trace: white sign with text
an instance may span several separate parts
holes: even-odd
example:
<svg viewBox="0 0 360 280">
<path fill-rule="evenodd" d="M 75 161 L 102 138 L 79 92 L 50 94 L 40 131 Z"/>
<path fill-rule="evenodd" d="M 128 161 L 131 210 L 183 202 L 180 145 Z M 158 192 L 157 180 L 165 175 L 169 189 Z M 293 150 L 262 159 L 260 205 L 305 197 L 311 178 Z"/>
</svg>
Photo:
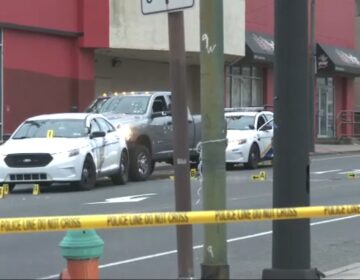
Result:
<svg viewBox="0 0 360 280">
<path fill-rule="evenodd" d="M 194 1 L 196 0 L 141 0 L 141 8 L 142 12 L 144 15 L 157 13 L 166 12 L 170 12 L 187 8 L 190 8 L 194 6 Z"/>
</svg>

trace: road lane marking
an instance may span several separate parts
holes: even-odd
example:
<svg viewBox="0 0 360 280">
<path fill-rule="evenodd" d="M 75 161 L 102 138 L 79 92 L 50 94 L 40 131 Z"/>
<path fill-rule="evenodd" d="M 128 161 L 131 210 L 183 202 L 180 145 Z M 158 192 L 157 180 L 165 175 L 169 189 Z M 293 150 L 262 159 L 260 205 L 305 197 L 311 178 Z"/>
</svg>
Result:
<svg viewBox="0 0 360 280">
<path fill-rule="evenodd" d="M 335 170 L 331 170 L 319 171 L 312 172 L 310 173 L 320 175 L 322 174 L 331 173 L 335 172 L 342 171 L 342 169 L 336 169 Z"/>
<path fill-rule="evenodd" d="M 346 156 L 342 155 L 344 156 L 331 157 L 321 158 L 311 158 L 311 161 L 322 161 L 336 159 L 352 158 L 356 158 L 360 157 L 360 155 L 352 155 Z"/>
<path fill-rule="evenodd" d="M 117 203 L 124 203 L 139 202 L 147 199 L 151 196 L 158 195 L 155 193 L 151 193 L 147 194 L 144 194 L 128 196 L 112 198 L 107 199 L 104 201 L 99 202 L 95 202 L 85 203 L 87 205 L 106 204 Z"/>
<path fill-rule="evenodd" d="M 353 173 L 357 174 L 360 173 L 360 170 L 358 169 L 354 169 L 350 171 L 340 172 L 337 174 L 344 174 Z"/>
<path fill-rule="evenodd" d="M 150 255 L 138 257 L 121 261 L 100 265 L 99 266 L 100 269 L 105 268 L 112 267 L 125 264 L 132 263 L 164 256 L 175 254 L 177 253 L 177 250 L 171 250 Z M 228 243 L 245 240 L 265 236 L 272 234 L 272 231 L 266 231 L 258 233 L 249 235 L 228 239 L 227 242 Z M 343 217 L 331 219 L 324 220 L 310 223 L 310 226 L 315 226 L 335 222 L 356 218 L 360 217 L 360 215 L 353 215 L 351 216 Z M 54 279 L 59 277 L 59 274 L 55 274 L 47 276 L 40 278 L 36 278 L 40 280 L 45 279 Z M 197 245 L 193 246 L 193 250 L 200 249 L 204 247 L 204 245 Z"/>
</svg>

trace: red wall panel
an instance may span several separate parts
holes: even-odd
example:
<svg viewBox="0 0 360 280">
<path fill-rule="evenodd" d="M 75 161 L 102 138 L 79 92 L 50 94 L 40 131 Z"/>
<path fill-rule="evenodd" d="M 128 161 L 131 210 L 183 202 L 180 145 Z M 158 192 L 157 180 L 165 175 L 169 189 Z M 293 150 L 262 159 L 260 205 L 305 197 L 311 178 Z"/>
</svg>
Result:
<svg viewBox="0 0 360 280">
<path fill-rule="evenodd" d="M 83 24 L 82 29 L 85 35 L 82 39 L 82 46 L 87 47 L 98 47 L 109 48 L 109 32 L 110 28 L 109 15 L 109 1 L 89 0 L 83 0 L 83 9 L 82 7 L 83 15 Z"/>
<path fill-rule="evenodd" d="M 6 30 L 4 33 L 4 66 L 5 68 L 22 70 L 48 74 L 53 76 L 76 77 L 76 63 L 75 56 L 76 44 L 77 40 L 75 38 L 61 37 L 30 32 L 11 30 Z"/>
<path fill-rule="evenodd" d="M 109 1 L 103 0 L 0 0 L 0 24 L 9 24 L 39 28 L 44 29 L 49 29 L 57 31 L 63 31 L 75 33 L 83 33 L 81 46 L 86 47 L 109 47 Z"/>
<path fill-rule="evenodd" d="M 246 30 L 268 34 L 274 34 L 274 0 L 246 0 Z"/>
<path fill-rule="evenodd" d="M 349 48 L 355 48 L 355 36 L 356 32 L 355 17 L 355 13 L 356 9 L 354 0 L 316 0 L 316 35 L 317 41 L 321 43 L 339 46 Z"/>
<path fill-rule="evenodd" d="M 31 32 L 6 29 L 4 33 L 4 115 L 5 133 L 11 133 L 21 121 L 30 116 L 46 113 L 69 111 L 72 106 L 77 106 L 81 111 L 94 98 L 94 50 L 90 49 L 81 49 L 78 45 L 78 39 L 74 38 L 35 33 Z"/>
<path fill-rule="evenodd" d="M 77 31 L 82 31 L 79 29 L 78 16 L 78 0 L 0 0 L 0 22 L 5 22 L 23 25 L 55 29 L 74 32 Z"/>
<path fill-rule="evenodd" d="M 355 11 L 356 9 L 354 0 L 316 0 L 316 38 L 319 43 L 330 44 L 350 48 L 355 48 Z M 274 0 L 246 0 L 246 30 L 270 34 L 274 34 Z M 310 9 L 310 0 L 309 1 L 309 11 Z"/>
</svg>

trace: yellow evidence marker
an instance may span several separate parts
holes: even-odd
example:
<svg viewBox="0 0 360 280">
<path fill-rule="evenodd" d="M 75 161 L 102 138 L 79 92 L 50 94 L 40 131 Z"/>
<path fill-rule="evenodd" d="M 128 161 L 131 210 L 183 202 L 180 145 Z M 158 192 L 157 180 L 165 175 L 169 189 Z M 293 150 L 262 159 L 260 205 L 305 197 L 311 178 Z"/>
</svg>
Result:
<svg viewBox="0 0 360 280">
<path fill-rule="evenodd" d="M 347 173 L 348 180 L 349 179 L 354 179 L 358 178 L 358 175 L 357 174 L 353 172 L 351 172 Z"/>
<path fill-rule="evenodd" d="M 190 177 L 196 177 L 197 175 L 197 169 L 196 168 L 192 168 L 190 171 Z"/>
<path fill-rule="evenodd" d="M 266 180 L 266 176 L 267 178 L 265 171 L 261 171 L 258 175 L 254 175 L 252 176 L 252 180 L 257 181 L 262 181 Z"/>
<path fill-rule="evenodd" d="M 263 179 L 264 180 L 266 180 L 267 176 L 265 171 L 261 171 L 259 175 L 259 177 Z"/>
<path fill-rule="evenodd" d="M 40 188 L 39 184 L 34 184 L 33 189 L 33 190 L 32 194 L 35 195 L 39 195 L 40 193 Z"/>
<path fill-rule="evenodd" d="M 54 130 L 48 130 L 47 133 L 47 138 L 53 138 L 54 136 Z"/>
<path fill-rule="evenodd" d="M 192 179 L 196 179 L 197 175 L 198 177 L 198 172 L 196 168 L 192 168 L 190 171 L 190 178 Z M 175 176 L 171 176 L 169 177 L 171 180 L 175 180 Z"/>
<path fill-rule="evenodd" d="M 9 185 L 8 184 L 4 184 L 3 187 L 4 191 L 3 189 L 4 195 L 8 195 L 9 193 Z"/>
</svg>

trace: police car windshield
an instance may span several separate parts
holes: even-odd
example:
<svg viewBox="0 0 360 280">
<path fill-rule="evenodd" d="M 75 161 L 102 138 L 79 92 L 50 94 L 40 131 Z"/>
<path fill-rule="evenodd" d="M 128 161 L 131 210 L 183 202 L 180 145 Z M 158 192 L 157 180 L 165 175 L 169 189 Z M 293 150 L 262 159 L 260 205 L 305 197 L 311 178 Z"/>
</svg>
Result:
<svg viewBox="0 0 360 280">
<path fill-rule="evenodd" d="M 254 129 L 255 117 L 253 116 L 247 116 L 241 115 L 239 116 L 228 116 L 226 117 L 227 123 L 227 129 L 230 130 L 249 130 Z"/>
<path fill-rule="evenodd" d="M 130 95 L 128 96 L 116 96 L 112 97 L 106 101 L 100 109 L 98 113 L 107 113 L 109 112 L 119 114 L 131 114 L 138 115 L 146 113 L 150 98 L 150 96 L 140 96 Z"/>
<path fill-rule="evenodd" d="M 86 132 L 84 120 L 74 119 L 52 119 L 50 120 L 38 120 L 26 121 L 13 136 L 12 139 L 38 138 L 78 138 L 86 136 Z"/>
<path fill-rule="evenodd" d="M 99 98 L 94 100 L 88 107 L 85 111 L 86 112 L 90 112 L 97 113 L 101 110 L 100 109 L 108 99 L 109 98 L 102 97 L 104 98 Z"/>
</svg>

